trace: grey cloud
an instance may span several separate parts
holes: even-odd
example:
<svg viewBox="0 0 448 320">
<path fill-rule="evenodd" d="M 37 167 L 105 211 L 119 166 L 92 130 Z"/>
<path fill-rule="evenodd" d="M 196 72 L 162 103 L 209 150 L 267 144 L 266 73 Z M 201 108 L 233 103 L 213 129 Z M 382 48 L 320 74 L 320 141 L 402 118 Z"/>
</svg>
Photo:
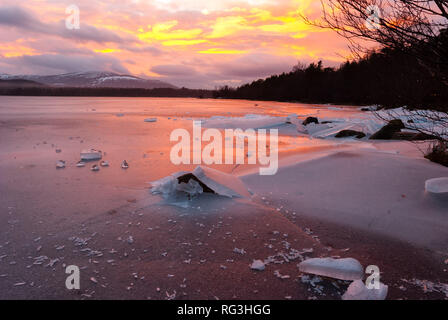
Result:
<svg viewBox="0 0 448 320">
<path fill-rule="evenodd" d="M 125 38 L 119 36 L 111 31 L 97 28 L 86 24 L 81 21 L 81 25 L 80 29 L 68 30 L 65 25 L 65 20 L 61 20 L 60 22 L 53 24 L 47 24 L 42 22 L 38 19 L 29 11 L 17 6 L 10 7 L 4 7 L 0 8 L 0 25 L 4 25 L 25 30 L 29 32 L 58 36 L 67 39 L 79 41 L 92 41 L 100 43 L 110 42 L 121 43 L 134 41 L 135 39 L 131 37 Z"/>
<path fill-rule="evenodd" d="M 44 55 L 35 55 L 31 56 L 27 55 L 13 58 L 5 58 L 0 61 L 4 64 L 14 66 L 20 66 L 20 73 L 25 73 L 27 69 L 34 73 L 37 71 L 42 74 L 67 73 L 71 72 L 96 71 L 110 71 L 120 73 L 129 73 L 129 71 L 122 65 L 120 61 L 112 57 L 107 57 L 96 55 L 93 56 L 77 55 L 42 54 Z"/>
</svg>

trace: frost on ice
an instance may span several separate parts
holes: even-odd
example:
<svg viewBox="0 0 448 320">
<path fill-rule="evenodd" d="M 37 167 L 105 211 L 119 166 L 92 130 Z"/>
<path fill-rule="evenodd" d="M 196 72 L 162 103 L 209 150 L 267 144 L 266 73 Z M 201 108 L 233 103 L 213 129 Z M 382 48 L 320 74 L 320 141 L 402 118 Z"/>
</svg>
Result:
<svg viewBox="0 0 448 320">
<path fill-rule="evenodd" d="M 331 258 L 312 258 L 304 261 L 299 264 L 299 268 L 301 272 L 313 274 L 328 277 L 334 278 L 342 280 L 358 280 L 363 278 L 364 272 L 362 265 L 356 259 L 352 258 L 335 259 Z"/>
<path fill-rule="evenodd" d="M 356 280 L 351 283 L 347 290 L 342 297 L 343 300 L 385 300 L 388 292 L 388 286 L 380 283 L 378 289 L 372 288 L 373 289 L 368 289 L 362 280 Z"/>
<path fill-rule="evenodd" d="M 165 199 L 169 199 L 173 197 L 177 197 L 181 194 L 187 195 L 189 199 L 203 193 L 211 193 L 231 198 L 236 197 L 250 197 L 250 193 L 240 179 L 235 176 L 210 168 L 202 166 L 198 166 L 191 172 L 181 171 L 153 182 L 151 192 L 154 194 L 161 194 Z"/>
</svg>

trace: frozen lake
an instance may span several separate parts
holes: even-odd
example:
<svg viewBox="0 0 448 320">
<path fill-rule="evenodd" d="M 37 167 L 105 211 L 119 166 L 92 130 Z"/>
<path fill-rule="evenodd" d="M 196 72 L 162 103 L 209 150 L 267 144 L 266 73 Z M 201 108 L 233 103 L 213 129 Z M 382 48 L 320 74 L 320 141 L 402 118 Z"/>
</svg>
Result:
<svg viewBox="0 0 448 320">
<path fill-rule="evenodd" d="M 281 286 L 276 278 L 259 281 L 247 266 L 251 261 L 282 250 L 286 239 L 299 249 L 314 247 L 314 255 L 356 255 L 362 262 L 373 254 L 382 268 L 392 270 L 396 261 L 389 262 L 380 251 L 374 254 L 360 244 L 372 243 L 372 248 L 388 248 L 405 265 L 411 252 L 437 269 L 442 266 L 413 249 L 414 245 L 444 253 L 448 242 L 446 204 L 430 198 L 424 192 L 424 180 L 448 175 L 447 168 L 427 162 L 411 142 L 373 142 L 368 140 L 321 138 L 300 133 L 295 124 L 285 124 L 286 116 L 296 113 L 300 120 L 312 116 L 344 125 L 344 120 L 368 126 L 373 114 L 360 112 L 357 107 L 256 101 L 161 98 L 11 97 L 0 96 L 0 257 L 0 276 L 0 292 L 13 287 L 12 297 L 71 297 L 62 286 L 55 288 L 64 278 L 62 263 L 76 263 L 86 266 L 87 271 L 96 281 L 114 288 L 109 291 L 100 289 L 92 280 L 84 292 L 88 297 L 93 290 L 101 297 L 121 298 L 124 290 L 127 298 L 165 298 L 165 288 L 168 293 L 185 291 L 189 298 L 212 298 L 216 294 L 231 299 L 236 293 L 229 284 L 235 281 L 244 287 L 241 298 L 307 298 L 307 288 L 292 282 Z M 195 169 L 196 165 L 174 165 L 170 160 L 170 132 L 181 127 L 191 132 L 193 120 L 201 120 L 204 128 L 278 128 L 280 169 L 277 175 L 263 177 L 257 174 L 258 165 L 210 165 L 215 169 L 238 176 L 255 194 L 253 199 L 241 201 L 206 198 L 192 201 L 191 208 L 177 208 L 160 204 L 161 198 L 149 193 L 149 183 L 178 171 Z M 90 171 L 91 163 L 82 168 L 76 167 L 82 149 L 101 149 L 110 165 L 95 172 Z M 314 217 L 327 223 L 322 231 L 327 237 L 323 244 L 302 230 Z M 103 252 L 100 258 L 81 255 L 70 239 L 74 236 L 89 240 L 88 248 Z M 146 273 L 152 282 L 133 291 L 127 277 L 135 272 Z M 42 255 L 57 260 L 56 267 L 28 267 L 33 257 Z M 248 278 L 225 275 L 220 281 L 212 277 L 225 267 L 245 274 Z M 403 277 L 429 277 L 423 267 L 413 265 Z M 348 241 L 335 225 L 352 228 L 361 232 Z M 183 277 L 191 278 L 195 285 L 179 290 Z M 292 263 L 281 267 L 291 274 L 298 272 Z M 235 256 L 233 249 L 245 247 L 247 255 Z M 32 291 L 13 284 L 34 282 Z M 207 281 L 218 281 L 212 293 L 207 291 Z M 58 159 L 66 162 L 65 169 L 55 169 Z M 265 294 L 257 295 L 250 287 L 258 285 Z M 130 164 L 126 171 L 119 166 L 124 159 Z M 393 297 L 400 297 L 400 290 L 391 288 Z M 267 246 L 274 236 L 279 245 Z M 337 297 L 339 292 L 329 290 L 328 296 Z M 419 290 L 406 292 L 419 298 Z M 202 283 L 199 278 L 203 275 L 209 280 Z M 394 281 L 401 278 L 392 272 Z M 178 272 L 174 278 L 165 275 Z M 155 290 L 162 286 L 162 295 Z M 340 250 L 350 246 L 350 252 Z M 323 128 L 329 134 L 332 128 Z"/>
</svg>

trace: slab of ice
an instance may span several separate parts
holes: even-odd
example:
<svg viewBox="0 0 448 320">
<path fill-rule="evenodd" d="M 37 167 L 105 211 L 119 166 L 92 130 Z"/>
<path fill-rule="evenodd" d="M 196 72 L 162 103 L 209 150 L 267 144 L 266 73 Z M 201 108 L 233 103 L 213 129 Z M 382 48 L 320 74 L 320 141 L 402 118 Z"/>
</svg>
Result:
<svg viewBox="0 0 448 320">
<path fill-rule="evenodd" d="M 84 167 L 85 166 L 85 162 L 81 161 L 80 161 L 75 165 L 78 167 Z"/>
<path fill-rule="evenodd" d="M 145 121 L 143 122 L 157 122 L 157 118 L 147 118 L 143 120 Z"/>
<path fill-rule="evenodd" d="M 215 193 L 222 196 L 231 197 L 249 197 L 251 196 L 245 185 L 241 181 L 238 177 L 210 168 L 202 166 L 198 166 L 191 172 L 181 171 L 153 182 L 151 182 L 152 187 L 151 192 L 155 194 L 160 194 L 166 199 L 176 195 L 177 193 L 182 192 L 190 196 L 195 196 L 204 192 Z"/>
<path fill-rule="evenodd" d="M 150 191 L 154 194 L 160 194 L 165 198 L 169 198 L 167 197 L 174 196 L 178 191 L 182 191 L 183 190 L 178 190 L 178 186 L 179 182 L 177 178 L 183 175 L 189 173 L 185 171 L 180 171 L 163 178 L 156 181 L 151 182 L 152 187 Z"/>
<path fill-rule="evenodd" d="M 102 153 L 100 150 L 92 149 L 81 150 L 81 160 L 98 160 L 102 158 Z"/>
<path fill-rule="evenodd" d="M 342 297 L 343 300 L 385 300 L 388 292 L 388 286 L 381 283 L 378 289 L 372 288 L 373 289 L 368 289 L 362 280 L 357 280 L 352 282 Z"/>
<path fill-rule="evenodd" d="M 298 265 L 301 272 L 313 274 L 344 280 L 355 280 L 362 279 L 364 272 L 362 265 L 356 259 L 350 258 L 337 259 L 329 258 L 312 258 L 302 262 Z"/>
<path fill-rule="evenodd" d="M 210 188 L 216 193 L 223 196 L 232 197 L 250 197 L 251 195 L 247 188 L 239 178 L 235 176 L 230 174 L 224 173 L 215 169 L 203 166 L 199 166 L 191 173 L 196 177 L 202 182 Z"/>
<path fill-rule="evenodd" d="M 441 195 L 448 195 L 448 177 L 439 177 L 441 178 L 437 178 L 426 180 L 425 185 L 425 190 L 430 193 Z"/>
<path fill-rule="evenodd" d="M 305 129 L 298 127 L 298 131 L 307 133 L 311 136 L 317 138 L 327 138 L 332 137 L 342 130 L 353 130 L 363 132 L 367 135 L 372 134 L 381 128 L 383 124 L 381 121 L 374 119 L 322 119 L 326 121 L 331 121 L 331 123 L 321 124 L 316 124 L 312 123 L 308 125 Z"/>
<path fill-rule="evenodd" d="M 126 160 L 123 160 L 122 164 L 121 162 L 121 168 L 124 169 L 128 169 L 129 167 L 129 165 Z"/>
<path fill-rule="evenodd" d="M 109 162 L 107 161 L 101 161 L 100 165 L 104 167 L 108 167 L 109 166 Z"/>
<path fill-rule="evenodd" d="M 61 160 L 59 160 L 58 162 L 57 160 L 56 167 L 58 169 L 60 169 L 65 168 L 66 164 L 65 161 Z"/>
</svg>

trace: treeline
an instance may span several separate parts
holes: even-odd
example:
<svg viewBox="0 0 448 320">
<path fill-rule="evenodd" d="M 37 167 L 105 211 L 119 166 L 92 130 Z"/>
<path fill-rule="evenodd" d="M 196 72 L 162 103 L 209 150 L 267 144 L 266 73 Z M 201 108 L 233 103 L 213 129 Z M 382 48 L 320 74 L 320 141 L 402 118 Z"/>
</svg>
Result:
<svg viewBox="0 0 448 320">
<path fill-rule="evenodd" d="M 237 88 L 225 86 L 214 92 L 214 97 L 261 100 L 295 101 L 315 103 L 353 104 L 358 105 L 377 104 L 389 107 L 407 106 L 411 108 L 429 108 L 443 110 L 448 110 L 448 88 L 447 84 L 439 80 L 413 56 L 396 50 L 384 49 L 371 53 L 356 61 L 343 63 L 339 68 L 324 68 L 321 62 L 313 63 L 308 66 L 297 65 L 291 72 L 272 76 L 266 79 L 261 79 Z"/>
<path fill-rule="evenodd" d="M 0 88 L 0 95 L 23 96 L 88 96 L 111 97 L 182 97 L 205 98 L 211 98 L 213 94 L 211 90 L 202 90 L 182 88 L 178 89 L 168 88 L 140 89 L 141 88 L 96 88 L 74 87 L 52 87 L 46 86 L 44 87 L 10 87 Z"/>
</svg>

